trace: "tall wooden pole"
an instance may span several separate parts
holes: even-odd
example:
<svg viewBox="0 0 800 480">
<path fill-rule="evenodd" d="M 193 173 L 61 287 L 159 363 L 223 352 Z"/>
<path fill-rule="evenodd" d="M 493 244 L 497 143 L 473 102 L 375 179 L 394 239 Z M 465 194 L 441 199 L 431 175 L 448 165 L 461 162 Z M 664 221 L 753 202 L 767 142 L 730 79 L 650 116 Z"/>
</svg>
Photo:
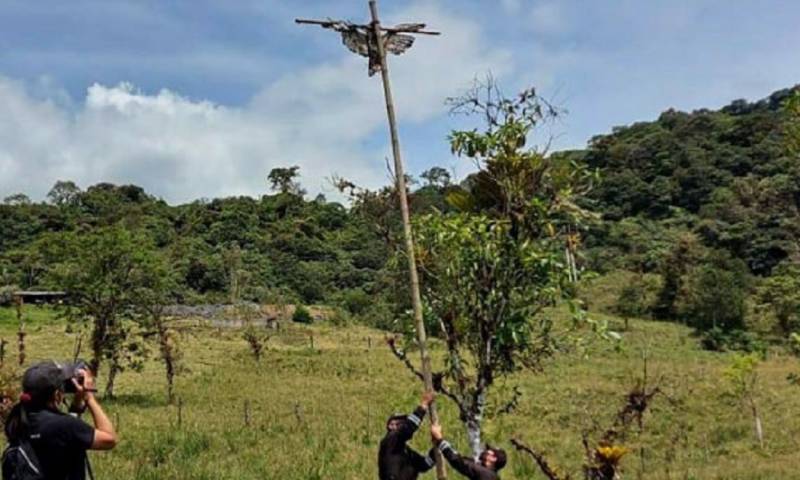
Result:
<svg viewBox="0 0 800 480">
<path fill-rule="evenodd" d="M 370 0 L 369 5 L 379 58 L 391 139 L 396 181 L 402 217 L 408 263 L 413 311 L 417 334 L 418 343 L 421 355 L 423 378 L 426 390 L 433 391 L 433 384 L 431 370 L 431 362 L 427 346 L 427 337 L 424 323 L 418 273 L 416 265 L 413 236 L 410 217 L 404 170 L 401 154 L 394 105 L 386 56 L 384 47 L 376 0 Z M 447 477 L 441 455 L 435 449 L 437 478 L 442 480 Z M 429 409 L 430 421 L 438 424 L 438 416 L 435 405 L 432 404 Z"/>
</svg>

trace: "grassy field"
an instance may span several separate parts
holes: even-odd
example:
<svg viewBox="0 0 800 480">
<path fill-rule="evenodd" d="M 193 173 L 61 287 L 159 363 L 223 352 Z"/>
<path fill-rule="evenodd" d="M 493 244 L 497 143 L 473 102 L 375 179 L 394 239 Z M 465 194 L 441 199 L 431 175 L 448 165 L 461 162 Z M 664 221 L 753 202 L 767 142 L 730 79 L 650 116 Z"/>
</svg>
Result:
<svg viewBox="0 0 800 480">
<path fill-rule="evenodd" d="M 417 401 L 419 386 L 383 345 L 380 332 L 360 327 L 306 326 L 290 325 L 275 333 L 261 362 L 254 362 L 240 331 L 197 326 L 181 335 L 186 371 L 178 379 L 177 392 L 182 404 L 180 425 L 178 407 L 166 404 L 163 374 L 157 362 L 148 362 L 142 372 L 125 372 L 119 379 L 117 400 L 103 402 L 121 433 L 121 445 L 112 452 L 91 454 L 98 479 L 377 479 L 376 452 L 386 416 L 395 411 L 409 411 Z M 621 350 L 600 342 L 591 347 L 588 356 L 563 356 L 550 364 L 544 374 L 523 373 L 506 384 L 521 384 L 524 395 L 516 412 L 486 421 L 486 440 L 511 450 L 508 439 L 515 435 L 546 452 L 553 464 L 578 472 L 582 458 L 581 431 L 591 425 L 608 426 L 626 393 L 642 373 L 642 351 L 649 351 L 649 378 L 660 379 L 666 395 L 657 397 L 645 420 L 645 431 L 628 445 L 636 452 L 623 459 L 624 478 L 671 479 L 800 479 L 800 389 L 787 383 L 787 374 L 800 369 L 797 359 L 773 353 L 759 368 L 760 388 L 758 400 L 763 417 L 766 446 L 762 452 L 755 441 L 750 413 L 728 391 L 723 373 L 732 356 L 701 351 L 687 329 L 673 324 L 632 320 Z M 70 358 L 75 340 L 47 309 L 28 309 L 28 363 L 45 358 Z M 529 458 L 512 451 L 503 479 L 543 478 Z M 462 451 L 467 446 L 452 404 L 440 401 L 446 433 Z M 0 336 L 9 341 L 6 363 L 16 362 L 14 311 L 0 308 Z M 412 442 L 420 449 L 428 448 L 428 436 L 423 432 Z"/>
</svg>

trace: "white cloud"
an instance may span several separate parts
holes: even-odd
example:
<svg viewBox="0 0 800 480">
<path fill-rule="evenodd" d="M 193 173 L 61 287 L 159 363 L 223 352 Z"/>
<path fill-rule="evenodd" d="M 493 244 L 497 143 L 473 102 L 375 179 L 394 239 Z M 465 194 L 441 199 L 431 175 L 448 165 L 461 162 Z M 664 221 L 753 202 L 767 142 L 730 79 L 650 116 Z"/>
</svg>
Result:
<svg viewBox="0 0 800 480">
<path fill-rule="evenodd" d="M 325 179 L 336 173 L 373 187 L 386 182 L 384 159 L 389 149 L 367 146 L 372 135 L 385 132 L 385 117 L 380 80 L 366 77 L 366 60 L 344 53 L 338 60 L 286 74 L 265 88 L 243 107 L 228 107 L 201 100 L 190 99 L 168 90 L 149 95 L 126 83 L 115 86 L 91 85 L 84 101 L 71 106 L 32 94 L 29 87 L 0 76 L 0 103 L 5 113 L 0 119 L 0 197 L 22 191 L 40 199 L 56 180 L 72 180 L 84 186 L 103 181 L 137 184 L 173 203 L 199 198 L 245 194 L 258 195 L 266 191 L 265 176 L 272 167 L 299 164 L 304 184 L 310 192 L 330 191 Z M 404 122 L 426 122 L 444 113 L 443 99 L 463 88 L 476 73 L 491 69 L 500 74 L 509 71 L 510 54 L 487 46 L 478 24 L 443 12 L 438 7 L 420 4 L 402 12 L 401 18 L 424 18 L 447 35 L 420 38 L 412 51 L 401 57 L 392 58 L 391 65 L 400 119 Z M 329 41 L 338 41 L 330 31 L 308 33 L 331 36 Z"/>
</svg>

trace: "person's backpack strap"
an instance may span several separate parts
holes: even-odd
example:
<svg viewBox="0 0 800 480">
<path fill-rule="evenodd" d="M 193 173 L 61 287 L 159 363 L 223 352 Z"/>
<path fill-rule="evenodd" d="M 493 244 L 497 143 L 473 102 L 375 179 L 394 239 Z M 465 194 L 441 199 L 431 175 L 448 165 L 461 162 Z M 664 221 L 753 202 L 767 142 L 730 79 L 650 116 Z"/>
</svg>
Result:
<svg viewBox="0 0 800 480">
<path fill-rule="evenodd" d="M 30 443 L 26 440 L 22 440 L 17 444 L 8 446 L 3 453 L 2 462 L 2 467 L 4 480 L 40 480 L 44 478 L 38 458 Z"/>
<path fill-rule="evenodd" d="M 94 480 L 94 477 L 92 468 L 90 462 L 89 457 L 87 452 L 84 453 L 85 458 L 86 470 L 88 474 L 89 480 Z"/>
</svg>

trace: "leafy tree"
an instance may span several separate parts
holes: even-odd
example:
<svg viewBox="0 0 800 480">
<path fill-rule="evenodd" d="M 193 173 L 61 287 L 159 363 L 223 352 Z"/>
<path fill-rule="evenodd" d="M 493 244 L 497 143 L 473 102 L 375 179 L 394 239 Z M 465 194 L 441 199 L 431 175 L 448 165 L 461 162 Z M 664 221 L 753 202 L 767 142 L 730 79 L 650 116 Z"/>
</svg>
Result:
<svg viewBox="0 0 800 480">
<path fill-rule="evenodd" d="M 167 386 L 167 401 L 172 404 L 175 398 L 174 389 L 175 377 L 182 369 L 181 362 L 182 354 L 179 347 L 178 340 L 179 335 L 176 329 L 171 326 L 166 314 L 167 307 L 175 303 L 179 295 L 179 286 L 173 270 L 164 255 L 151 251 L 143 251 L 138 266 L 133 272 L 133 284 L 135 289 L 132 296 L 133 306 L 137 321 L 142 328 L 144 338 L 154 337 L 158 345 L 159 358 L 163 364 Z"/>
<path fill-rule="evenodd" d="M 696 264 L 703 249 L 696 236 L 690 234 L 681 237 L 662 263 L 662 286 L 653 309 L 654 317 L 662 319 L 678 319 L 678 299 L 684 288 L 685 277 L 690 268 Z"/>
<path fill-rule="evenodd" d="M 426 182 L 428 186 L 434 186 L 442 188 L 449 186 L 451 182 L 451 175 L 447 170 L 441 167 L 435 166 L 425 171 L 419 176 L 427 181 Z"/>
<path fill-rule="evenodd" d="M 646 315 L 649 311 L 650 306 L 647 302 L 647 286 L 642 275 L 637 275 L 631 282 L 623 286 L 619 294 L 616 305 L 616 310 L 623 318 L 625 322 L 625 328 L 628 329 L 630 318 L 640 318 Z"/>
<path fill-rule="evenodd" d="M 3 200 L 4 204 L 15 206 L 22 206 L 31 205 L 31 199 L 26 195 L 22 193 L 17 193 L 5 197 Z"/>
<path fill-rule="evenodd" d="M 762 308 L 770 310 L 775 316 L 780 333 L 784 336 L 800 331 L 800 265 L 787 263 L 778 267 L 777 271 L 761 285 L 755 298 L 760 302 Z"/>
<path fill-rule="evenodd" d="M 116 376 L 128 365 L 138 367 L 144 349 L 135 334 L 136 296 L 141 278 L 141 270 L 146 264 L 150 254 L 147 240 L 121 228 L 107 228 L 85 235 L 66 234 L 54 239 L 55 248 L 50 250 L 51 258 L 61 259 L 50 271 L 50 281 L 67 293 L 66 318 L 76 322 L 90 321 L 91 329 L 92 369 L 97 372 L 103 360 L 109 361 L 109 372 L 105 391 L 108 396 L 113 396 Z"/>
<path fill-rule="evenodd" d="M 784 102 L 784 135 L 787 148 L 790 154 L 796 156 L 800 155 L 800 90 L 795 89 L 792 95 Z"/>
<path fill-rule="evenodd" d="M 465 98 L 453 101 L 456 107 L 478 108 L 487 120 L 486 130 L 455 132 L 450 136 L 453 152 L 481 166 L 470 187 L 454 191 L 448 198 L 460 211 L 450 213 L 436 212 L 417 218 L 416 227 L 424 302 L 430 316 L 437 320 L 448 351 L 441 391 L 457 405 L 473 451 L 477 456 L 481 447 L 481 427 L 491 389 L 496 380 L 522 368 L 539 368 L 567 336 L 570 327 L 556 326 L 546 311 L 558 301 L 571 298 L 571 270 L 565 260 L 564 249 L 568 237 L 584 216 L 584 212 L 573 204 L 573 198 L 586 190 L 592 176 L 578 165 L 561 163 L 535 150 L 525 148 L 528 135 L 543 118 L 543 104 L 531 89 L 512 99 L 503 98 L 491 84 L 485 97 L 483 87 L 469 93 Z M 581 309 L 573 303 L 574 321 L 584 320 Z"/>
<path fill-rule="evenodd" d="M 745 264 L 740 260 L 732 258 L 725 252 L 716 251 L 709 254 L 702 264 L 692 269 L 688 276 L 679 307 L 680 315 L 686 319 L 688 324 L 702 331 L 717 328 L 724 332 L 745 329 L 746 298 L 748 283 L 748 272 Z"/>
<path fill-rule="evenodd" d="M 60 206 L 67 205 L 75 205 L 80 199 L 81 190 L 73 181 L 64 181 L 58 180 L 48 193 L 47 198 L 52 204 Z"/>
<path fill-rule="evenodd" d="M 273 191 L 277 191 L 284 194 L 291 194 L 301 196 L 305 194 L 305 192 L 296 180 L 299 175 L 299 166 L 294 166 L 286 168 L 281 167 L 272 169 L 269 174 L 268 179 L 270 186 Z"/>
</svg>

